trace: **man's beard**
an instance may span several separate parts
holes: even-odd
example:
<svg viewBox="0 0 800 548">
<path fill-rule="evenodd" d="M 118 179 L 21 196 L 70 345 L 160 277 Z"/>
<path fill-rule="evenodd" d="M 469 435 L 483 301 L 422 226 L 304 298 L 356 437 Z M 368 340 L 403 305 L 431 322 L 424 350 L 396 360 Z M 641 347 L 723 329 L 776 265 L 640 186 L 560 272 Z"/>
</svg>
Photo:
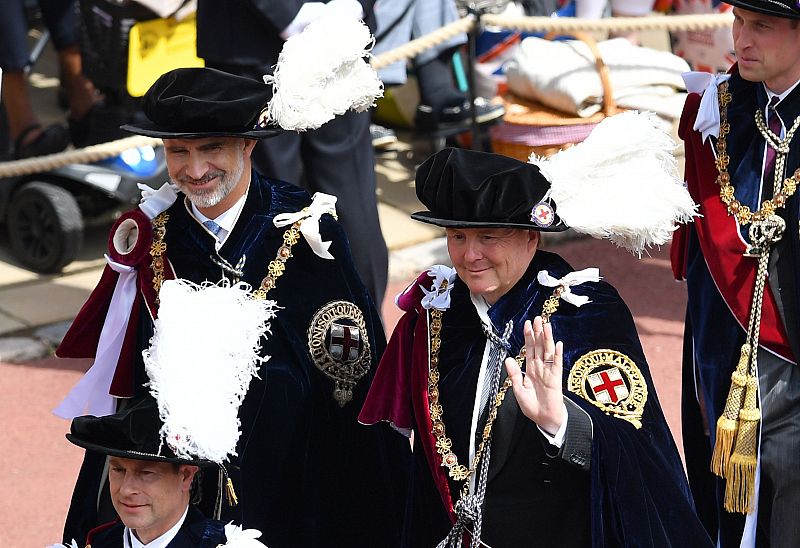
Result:
<svg viewBox="0 0 800 548">
<path fill-rule="evenodd" d="M 237 164 L 232 171 L 227 172 L 220 170 L 209 171 L 204 177 L 198 180 L 187 177 L 178 177 L 175 182 L 179 188 L 197 208 L 209 208 L 215 206 L 228 196 L 238 183 L 244 171 L 244 163 L 243 158 L 238 157 Z M 197 184 L 202 184 L 211 180 L 218 177 L 219 182 L 214 188 L 199 190 L 195 189 L 192 183 Z"/>
</svg>

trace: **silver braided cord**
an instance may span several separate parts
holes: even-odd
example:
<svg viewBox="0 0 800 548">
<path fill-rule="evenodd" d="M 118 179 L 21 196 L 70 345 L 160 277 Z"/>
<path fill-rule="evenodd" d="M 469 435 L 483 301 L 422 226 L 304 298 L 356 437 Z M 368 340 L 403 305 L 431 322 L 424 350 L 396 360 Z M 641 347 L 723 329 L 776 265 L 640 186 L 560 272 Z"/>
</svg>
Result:
<svg viewBox="0 0 800 548">
<path fill-rule="evenodd" d="M 485 445 L 483 456 L 476 471 L 476 483 L 474 493 L 468 494 L 463 494 L 455 506 L 457 520 L 447 537 L 438 544 L 436 548 L 460 548 L 464 533 L 472 525 L 470 548 L 477 548 L 481 545 L 482 514 L 488 477 L 488 472 L 491 455 L 491 437 Z M 501 337 L 496 334 L 484 324 L 484 333 L 492 346 L 487 361 L 486 379 L 484 383 L 484 391 L 488 386 L 488 394 L 483 402 L 483 389 L 479 417 L 483 415 L 484 408 L 496 400 L 499 390 L 502 367 L 510 348 L 509 338 L 513 329 L 513 321 L 508 321 Z"/>
</svg>

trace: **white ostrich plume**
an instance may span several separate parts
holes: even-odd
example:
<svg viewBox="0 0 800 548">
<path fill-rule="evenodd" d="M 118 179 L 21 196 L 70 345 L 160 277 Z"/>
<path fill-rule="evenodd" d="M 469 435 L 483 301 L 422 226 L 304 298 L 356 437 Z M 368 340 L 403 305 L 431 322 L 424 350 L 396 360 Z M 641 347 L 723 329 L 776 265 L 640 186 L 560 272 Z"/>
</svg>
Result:
<svg viewBox="0 0 800 548">
<path fill-rule="evenodd" d="M 160 305 L 150 346 L 143 354 L 150 390 L 157 401 L 162 423 L 161 436 L 179 458 L 206 459 L 220 464 L 234 453 L 241 432 L 238 411 L 253 377 L 257 376 L 259 365 L 269 358 L 260 356 L 261 345 L 269 329 L 269 322 L 275 315 L 276 305 L 274 301 L 256 299 L 251 296 L 249 285 L 242 283 L 232 285 L 225 281 L 215 284 L 198 285 L 185 280 L 164 281 L 159 294 Z"/>
<path fill-rule="evenodd" d="M 267 107 L 267 119 L 285 129 L 302 131 L 316 128 L 351 109 L 361 112 L 366 110 L 375 104 L 375 100 L 383 95 L 383 85 L 376 72 L 366 61 L 374 41 L 367 26 L 357 19 L 336 14 L 328 14 L 311 23 L 300 33 L 291 37 L 285 42 L 273 75 L 264 77 L 265 82 L 272 85 L 274 94 Z"/>
<path fill-rule="evenodd" d="M 668 133 L 660 128 L 654 114 L 634 111 L 628 111 L 605 119 L 596 127 L 585 141 L 547 158 L 532 156 L 529 161 L 538 166 L 551 183 L 550 197 L 556 205 L 557 213 L 567 225 L 578 231 L 600 239 L 607 239 L 639 256 L 645 248 L 666 243 L 679 223 L 689 222 L 697 213 L 697 207 L 677 174 L 676 161 L 673 155 L 676 143 Z"/>
</svg>

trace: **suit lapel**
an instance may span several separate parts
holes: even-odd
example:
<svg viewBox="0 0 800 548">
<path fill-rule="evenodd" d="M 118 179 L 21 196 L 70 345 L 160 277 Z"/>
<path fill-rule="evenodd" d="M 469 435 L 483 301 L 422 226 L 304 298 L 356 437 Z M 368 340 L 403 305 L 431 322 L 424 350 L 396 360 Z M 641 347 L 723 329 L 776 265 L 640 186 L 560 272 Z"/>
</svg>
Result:
<svg viewBox="0 0 800 548">
<path fill-rule="evenodd" d="M 515 443 L 521 437 L 516 434 L 519 427 L 521 413 L 512 388 L 509 388 L 497 413 L 493 428 L 491 451 L 491 456 L 487 481 L 491 482 L 505 464 Z M 504 383 L 507 377 L 507 373 L 503 365 L 500 383 Z"/>
</svg>

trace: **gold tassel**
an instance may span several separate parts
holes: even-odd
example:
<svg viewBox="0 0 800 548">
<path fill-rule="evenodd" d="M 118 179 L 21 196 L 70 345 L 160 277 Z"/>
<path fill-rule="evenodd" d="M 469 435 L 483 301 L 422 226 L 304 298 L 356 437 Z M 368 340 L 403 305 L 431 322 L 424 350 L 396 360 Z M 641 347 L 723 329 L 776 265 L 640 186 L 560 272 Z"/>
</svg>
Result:
<svg viewBox="0 0 800 548">
<path fill-rule="evenodd" d="M 731 377 L 731 385 L 723 413 L 718 419 L 716 427 L 716 439 L 711 461 L 711 472 L 720 477 L 725 477 L 737 432 L 738 420 L 744 397 L 745 388 L 748 378 L 747 373 L 751 350 L 751 345 L 745 342 L 741 348 L 740 359 L 737 366 Z"/>
<path fill-rule="evenodd" d="M 232 508 L 238 504 L 238 499 L 235 492 L 232 481 L 229 476 L 226 481 L 225 490 L 228 503 Z"/>
<path fill-rule="evenodd" d="M 747 386 L 744 406 L 739 415 L 739 426 L 737 434 L 735 447 L 729 463 L 726 475 L 727 481 L 724 507 L 729 512 L 737 512 L 746 514 L 752 511 L 755 488 L 755 476 L 757 461 L 757 448 L 758 430 L 761 413 L 757 406 L 758 390 L 758 379 L 750 376 L 747 380 Z"/>
</svg>

